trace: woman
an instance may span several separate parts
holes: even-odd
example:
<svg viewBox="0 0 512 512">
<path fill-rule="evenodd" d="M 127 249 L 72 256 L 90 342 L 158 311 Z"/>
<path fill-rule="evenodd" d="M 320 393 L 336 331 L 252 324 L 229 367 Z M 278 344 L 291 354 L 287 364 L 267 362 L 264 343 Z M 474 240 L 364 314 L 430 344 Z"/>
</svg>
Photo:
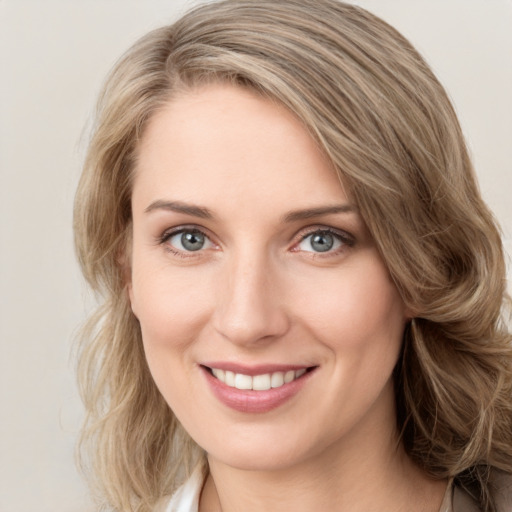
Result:
<svg viewBox="0 0 512 512">
<path fill-rule="evenodd" d="M 105 300 L 84 331 L 79 374 L 88 415 L 81 442 L 89 448 L 91 475 L 109 507 L 125 511 L 174 510 L 332 510 L 511 511 L 509 477 L 512 471 L 511 336 L 501 317 L 506 305 L 504 258 L 498 228 L 480 196 L 458 122 L 443 88 L 411 45 L 390 26 L 364 10 L 332 0 L 229 0 L 198 7 L 171 26 L 154 31 L 133 46 L 114 69 L 102 95 L 95 129 L 76 200 L 75 227 L 78 256 L 88 282 Z"/>
</svg>

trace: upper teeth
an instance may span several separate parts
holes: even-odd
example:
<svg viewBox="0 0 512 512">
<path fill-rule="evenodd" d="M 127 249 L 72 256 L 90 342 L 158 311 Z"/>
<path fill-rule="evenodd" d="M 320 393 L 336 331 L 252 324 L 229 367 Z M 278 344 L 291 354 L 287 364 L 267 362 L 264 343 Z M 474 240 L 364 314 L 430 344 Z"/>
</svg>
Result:
<svg viewBox="0 0 512 512">
<path fill-rule="evenodd" d="M 225 371 L 220 369 L 212 368 L 213 375 L 228 386 L 243 390 L 266 390 L 280 387 L 300 377 L 306 372 L 305 368 L 297 370 L 292 370 L 285 372 L 277 372 L 251 376 L 230 371 Z"/>
</svg>

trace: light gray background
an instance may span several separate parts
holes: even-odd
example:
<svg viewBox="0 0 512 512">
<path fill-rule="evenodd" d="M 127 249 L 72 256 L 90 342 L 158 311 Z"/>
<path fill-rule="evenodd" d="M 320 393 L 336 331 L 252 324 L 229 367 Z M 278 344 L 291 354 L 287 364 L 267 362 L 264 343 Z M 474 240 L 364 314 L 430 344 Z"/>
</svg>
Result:
<svg viewBox="0 0 512 512">
<path fill-rule="evenodd" d="M 105 74 L 123 50 L 149 29 L 169 22 L 193 2 L 182 0 L 0 0 L 0 411 L 0 512 L 84 512 L 92 510 L 87 498 L 87 492 L 73 465 L 73 447 L 82 411 L 77 395 L 71 353 L 73 336 L 91 302 L 84 288 L 74 260 L 71 227 L 72 202 L 85 147 L 95 98 Z M 426 57 L 451 94 L 469 142 L 480 179 L 483 194 L 503 226 L 508 252 L 512 252 L 512 209 L 509 195 L 512 185 L 512 0 L 361 0 L 357 2 L 388 20 L 413 41 Z"/>
</svg>

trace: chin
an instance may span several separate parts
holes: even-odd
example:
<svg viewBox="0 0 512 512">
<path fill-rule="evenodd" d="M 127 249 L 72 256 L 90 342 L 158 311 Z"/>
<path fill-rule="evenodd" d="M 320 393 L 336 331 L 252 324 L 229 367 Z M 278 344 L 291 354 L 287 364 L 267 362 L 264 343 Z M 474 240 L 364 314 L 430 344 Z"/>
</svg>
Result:
<svg viewBox="0 0 512 512">
<path fill-rule="evenodd" d="M 227 443 L 226 439 L 213 450 L 206 450 L 210 461 L 221 463 L 240 470 L 260 472 L 268 472 L 286 470 L 299 465 L 325 451 L 326 447 L 321 443 L 308 445 L 305 439 L 300 439 L 282 435 L 275 436 L 269 433 L 265 435 L 253 436 L 247 435 L 247 437 L 240 435 L 231 437 L 237 441 Z"/>
<path fill-rule="evenodd" d="M 296 453 L 277 453 L 271 449 L 267 449 L 263 454 L 261 450 L 257 453 L 251 451 L 241 454 L 240 452 L 234 453 L 223 453 L 221 457 L 217 457 L 208 453 L 208 459 L 211 463 L 212 460 L 237 469 L 245 471 L 260 472 L 269 472 L 285 470 L 297 465 L 301 462 Z"/>
</svg>

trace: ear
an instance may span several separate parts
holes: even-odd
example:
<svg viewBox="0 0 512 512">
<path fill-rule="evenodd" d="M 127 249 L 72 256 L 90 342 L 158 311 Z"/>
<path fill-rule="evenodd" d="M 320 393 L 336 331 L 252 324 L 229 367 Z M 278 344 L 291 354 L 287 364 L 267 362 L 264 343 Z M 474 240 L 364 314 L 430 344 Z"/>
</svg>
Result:
<svg viewBox="0 0 512 512">
<path fill-rule="evenodd" d="M 136 311 L 135 303 L 134 298 L 132 285 L 130 284 L 126 286 L 126 291 L 132 312 L 135 317 L 138 321 L 138 315 Z"/>
<path fill-rule="evenodd" d="M 123 270 L 123 274 L 125 277 L 124 283 L 125 281 L 124 292 L 126 293 L 133 315 L 138 319 L 136 308 L 136 303 L 133 288 L 132 275 L 131 270 L 131 266 Z"/>
<path fill-rule="evenodd" d="M 137 317 L 134 307 L 133 281 L 132 276 L 132 262 L 131 253 L 132 249 L 131 244 L 131 236 L 126 238 L 126 242 L 123 247 L 117 258 L 117 262 L 120 272 L 124 290 L 127 296 L 133 313 Z"/>
<path fill-rule="evenodd" d="M 132 287 L 132 275 L 131 258 L 127 254 L 123 254 L 117 258 L 118 267 L 120 272 L 122 283 L 125 289 L 129 295 L 131 301 Z"/>
</svg>

